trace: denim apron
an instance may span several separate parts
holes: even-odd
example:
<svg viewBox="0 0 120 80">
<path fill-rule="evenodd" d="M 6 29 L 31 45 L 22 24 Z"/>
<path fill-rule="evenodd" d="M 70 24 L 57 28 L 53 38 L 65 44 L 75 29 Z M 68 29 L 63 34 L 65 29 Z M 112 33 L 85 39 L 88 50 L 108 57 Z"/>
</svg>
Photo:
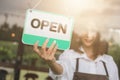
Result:
<svg viewBox="0 0 120 80">
<path fill-rule="evenodd" d="M 105 62 L 102 61 L 103 64 L 105 69 L 106 75 L 102 75 L 94 74 L 84 73 L 78 72 L 79 62 L 79 58 L 77 58 L 76 63 L 76 69 L 74 73 L 73 80 L 109 80 L 109 76 Z"/>
</svg>

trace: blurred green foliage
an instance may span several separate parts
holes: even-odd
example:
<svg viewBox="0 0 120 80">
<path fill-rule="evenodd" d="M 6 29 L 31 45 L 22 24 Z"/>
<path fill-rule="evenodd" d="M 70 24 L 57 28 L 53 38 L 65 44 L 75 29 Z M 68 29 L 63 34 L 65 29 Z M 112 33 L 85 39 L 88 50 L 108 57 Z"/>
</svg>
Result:
<svg viewBox="0 0 120 80">
<path fill-rule="evenodd" d="M 18 43 L 16 42 L 4 41 L 0 41 L 0 62 L 4 62 L 9 61 L 9 63 L 14 63 L 11 61 L 15 61 L 15 60 L 17 53 Z M 48 68 L 47 64 L 33 51 L 33 47 L 29 45 L 24 45 L 24 52 L 22 58 L 22 65 L 32 66 L 37 67 L 44 67 Z M 58 51 L 56 55 L 56 57 L 58 57 L 60 52 Z"/>
<path fill-rule="evenodd" d="M 10 60 L 15 59 L 17 51 L 17 46 L 19 45 L 15 42 L 12 42 L 0 41 L 0 61 L 6 62 L 7 61 L 12 61 Z"/>
</svg>

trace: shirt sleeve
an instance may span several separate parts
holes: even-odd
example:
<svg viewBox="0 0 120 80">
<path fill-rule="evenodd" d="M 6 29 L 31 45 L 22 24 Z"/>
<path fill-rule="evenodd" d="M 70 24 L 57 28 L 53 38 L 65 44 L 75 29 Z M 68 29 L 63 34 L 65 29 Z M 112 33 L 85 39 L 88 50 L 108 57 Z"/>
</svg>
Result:
<svg viewBox="0 0 120 80">
<path fill-rule="evenodd" d="M 110 75 L 114 78 L 111 80 L 119 80 L 118 72 L 118 68 L 115 62 L 114 63 L 114 59 L 112 62 L 114 71 L 113 70 L 113 75 Z"/>
<path fill-rule="evenodd" d="M 62 78 L 65 74 L 66 70 L 66 64 L 63 63 L 65 62 L 59 61 L 56 62 L 61 65 L 63 68 L 63 73 L 60 75 L 54 74 L 52 70 L 49 68 L 49 77 L 50 75 L 53 79 L 58 80 Z"/>
<path fill-rule="evenodd" d="M 63 52 L 59 57 L 58 61 L 55 61 L 63 67 L 63 73 L 61 75 L 57 75 L 53 73 L 51 69 L 49 69 L 49 77 L 50 75 L 53 79 L 57 80 L 55 79 L 60 80 L 62 78 L 63 79 L 66 78 L 67 74 L 68 65 L 70 64 L 69 57 L 69 55 L 67 55 L 71 52 L 68 50 L 67 50 Z M 65 79 L 65 80 L 66 80 L 67 79 Z"/>
<path fill-rule="evenodd" d="M 110 68 L 109 72 L 111 72 L 109 74 L 110 80 L 119 80 L 118 72 L 118 68 L 112 56 L 109 56 L 109 70 Z"/>
</svg>

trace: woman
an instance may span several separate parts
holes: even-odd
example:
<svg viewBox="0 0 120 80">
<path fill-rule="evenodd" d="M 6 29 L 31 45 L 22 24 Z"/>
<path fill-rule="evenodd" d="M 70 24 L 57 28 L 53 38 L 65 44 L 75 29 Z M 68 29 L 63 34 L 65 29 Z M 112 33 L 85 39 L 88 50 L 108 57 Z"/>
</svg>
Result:
<svg viewBox="0 0 120 80">
<path fill-rule="evenodd" d="M 100 40 L 100 36 L 99 34 L 95 32 L 90 32 L 91 31 L 87 32 L 82 32 L 80 36 L 80 42 L 78 48 L 74 50 L 70 49 L 71 50 L 65 50 L 60 56 L 58 61 L 57 62 L 54 56 L 57 49 L 57 47 L 56 42 L 53 42 L 53 43 L 49 49 L 46 49 L 46 46 L 49 40 L 47 39 L 40 50 L 38 48 L 38 42 L 34 44 L 34 50 L 41 58 L 45 60 L 45 62 L 49 65 L 50 69 L 50 71 L 49 75 L 55 80 L 119 80 L 118 77 L 118 71 L 115 62 L 114 62 L 112 57 L 99 52 L 100 50 L 99 46 Z"/>
</svg>

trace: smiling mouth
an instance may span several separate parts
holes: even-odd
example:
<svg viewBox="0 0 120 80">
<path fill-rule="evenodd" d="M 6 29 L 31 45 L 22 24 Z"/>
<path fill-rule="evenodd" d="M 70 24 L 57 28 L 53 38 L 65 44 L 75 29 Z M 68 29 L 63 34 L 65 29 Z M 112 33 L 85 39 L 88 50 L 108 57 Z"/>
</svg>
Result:
<svg viewBox="0 0 120 80">
<path fill-rule="evenodd" d="M 86 42 L 89 43 L 93 42 L 93 39 L 85 39 Z"/>
</svg>

